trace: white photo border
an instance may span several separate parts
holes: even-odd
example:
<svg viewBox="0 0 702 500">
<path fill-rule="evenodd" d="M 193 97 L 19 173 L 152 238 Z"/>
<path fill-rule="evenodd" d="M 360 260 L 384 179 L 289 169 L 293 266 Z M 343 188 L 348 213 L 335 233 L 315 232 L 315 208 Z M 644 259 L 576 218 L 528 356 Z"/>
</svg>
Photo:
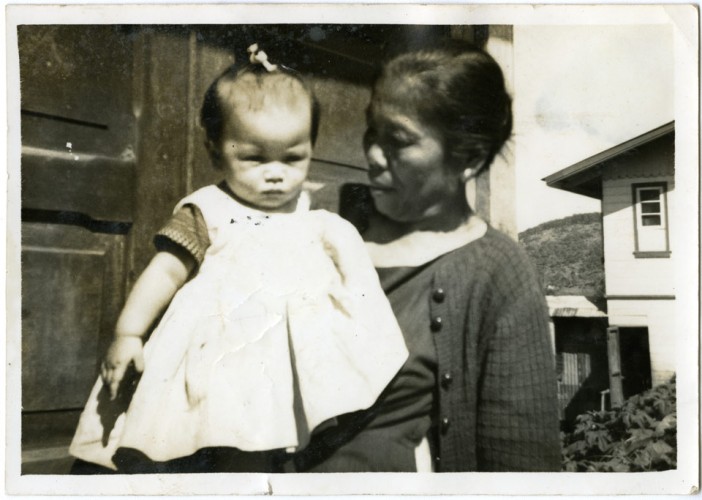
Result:
<svg viewBox="0 0 702 500">
<path fill-rule="evenodd" d="M 699 200 L 699 53 L 698 13 L 695 5 L 521 5 L 455 4 L 433 5 L 403 4 L 258 4 L 227 5 L 139 4 L 113 5 L 8 5 L 6 11 L 7 114 L 8 118 L 7 157 L 6 309 L 7 313 L 6 368 L 6 443 L 5 466 L 6 492 L 15 495 L 230 495 L 334 495 L 357 494 L 397 495 L 462 495 L 483 494 L 502 495 L 693 494 L 699 484 L 699 246 Z M 19 69 L 16 27 L 21 24 L 253 24 L 274 23 L 345 23 L 554 25 L 669 24 L 674 31 L 675 59 L 676 183 L 678 212 L 691 215 L 677 220 L 673 243 L 676 250 L 677 310 L 678 326 L 687 328 L 677 343 L 678 427 L 678 470 L 652 473 L 547 473 L 383 474 L 318 474 L 264 475 L 256 474 L 100 476 L 21 476 L 20 471 L 20 365 L 21 361 L 20 322 L 20 208 L 19 179 L 20 150 L 19 123 Z"/>
</svg>

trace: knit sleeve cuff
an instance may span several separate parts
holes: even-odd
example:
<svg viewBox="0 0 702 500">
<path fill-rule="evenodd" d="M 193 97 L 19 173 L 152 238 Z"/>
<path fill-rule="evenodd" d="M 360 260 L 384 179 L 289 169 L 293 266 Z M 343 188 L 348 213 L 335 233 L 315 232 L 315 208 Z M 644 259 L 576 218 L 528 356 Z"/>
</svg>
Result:
<svg viewBox="0 0 702 500">
<path fill-rule="evenodd" d="M 199 209 L 193 205 L 186 205 L 177 211 L 161 229 L 157 233 L 154 238 L 154 244 L 157 249 L 168 251 L 170 247 L 174 244 L 187 251 L 195 260 L 199 266 L 203 261 L 206 251 L 210 244 L 209 238 L 204 219 Z"/>
</svg>

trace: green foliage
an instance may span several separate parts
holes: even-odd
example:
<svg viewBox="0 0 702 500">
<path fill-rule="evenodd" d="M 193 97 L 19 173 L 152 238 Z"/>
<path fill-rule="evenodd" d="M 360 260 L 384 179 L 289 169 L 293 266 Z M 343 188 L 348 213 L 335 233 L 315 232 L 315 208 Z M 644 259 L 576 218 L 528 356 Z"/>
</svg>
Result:
<svg viewBox="0 0 702 500">
<path fill-rule="evenodd" d="M 584 295 L 596 300 L 604 297 L 604 267 L 601 214 L 597 213 L 586 213 L 547 222 L 520 233 L 519 240 L 535 264 L 539 272 L 544 290 L 551 295 Z"/>
<path fill-rule="evenodd" d="M 577 417 L 575 430 L 569 434 L 562 434 L 563 471 L 572 472 L 634 472 L 667 470 L 676 468 L 677 423 L 676 418 L 676 385 L 674 377 L 669 383 L 661 385 L 627 400 L 621 408 L 609 411 L 589 412 Z"/>
</svg>

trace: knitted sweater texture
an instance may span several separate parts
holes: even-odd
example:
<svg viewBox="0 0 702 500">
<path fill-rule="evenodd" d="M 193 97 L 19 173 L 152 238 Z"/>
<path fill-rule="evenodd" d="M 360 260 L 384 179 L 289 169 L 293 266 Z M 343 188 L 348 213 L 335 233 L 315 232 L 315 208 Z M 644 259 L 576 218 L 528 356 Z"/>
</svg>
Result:
<svg viewBox="0 0 702 500">
<path fill-rule="evenodd" d="M 474 471 L 556 471 L 560 469 L 559 429 L 554 361 L 549 334 L 547 306 L 535 270 L 525 253 L 506 236 L 490 227 L 483 237 L 442 257 L 432 282 L 431 314 L 438 359 L 437 469 L 443 472 Z"/>
</svg>

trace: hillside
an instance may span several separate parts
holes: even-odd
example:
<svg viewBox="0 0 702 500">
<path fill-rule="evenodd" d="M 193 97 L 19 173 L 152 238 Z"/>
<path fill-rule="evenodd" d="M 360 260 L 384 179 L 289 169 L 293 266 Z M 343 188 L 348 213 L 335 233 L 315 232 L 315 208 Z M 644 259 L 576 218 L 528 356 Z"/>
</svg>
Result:
<svg viewBox="0 0 702 500">
<path fill-rule="evenodd" d="M 546 222 L 519 234 L 519 240 L 538 268 L 544 289 L 548 295 L 584 295 L 601 303 L 604 296 L 604 274 L 601 213 L 586 213 Z"/>
</svg>

